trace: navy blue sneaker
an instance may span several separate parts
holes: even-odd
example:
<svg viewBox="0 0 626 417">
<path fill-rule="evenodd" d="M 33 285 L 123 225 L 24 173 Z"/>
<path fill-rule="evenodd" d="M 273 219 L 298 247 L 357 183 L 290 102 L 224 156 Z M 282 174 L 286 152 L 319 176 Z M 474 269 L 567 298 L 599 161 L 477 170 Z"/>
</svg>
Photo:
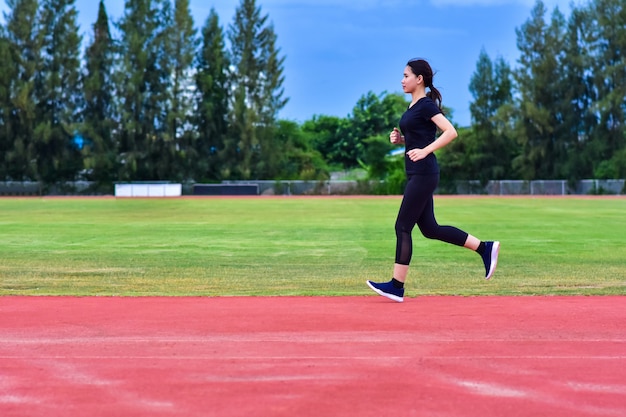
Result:
<svg viewBox="0 0 626 417">
<path fill-rule="evenodd" d="M 486 274 L 485 279 L 489 280 L 495 272 L 497 264 L 500 246 L 500 242 L 496 241 L 486 241 L 485 244 L 485 251 L 482 257 L 485 266 Z"/>
<path fill-rule="evenodd" d="M 394 301 L 399 302 L 403 302 L 404 288 L 395 288 L 391 281 L 383 283 L 375 283 L 368 280 L 367 284 L 371 289 L 377 293 Z"/>
</svg>

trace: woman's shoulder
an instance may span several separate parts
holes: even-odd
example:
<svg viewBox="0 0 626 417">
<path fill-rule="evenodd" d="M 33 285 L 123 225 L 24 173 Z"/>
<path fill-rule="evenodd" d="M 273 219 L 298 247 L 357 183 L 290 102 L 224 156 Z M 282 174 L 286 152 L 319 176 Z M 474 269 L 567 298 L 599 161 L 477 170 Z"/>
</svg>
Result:
<svg viewBox="0 0 626 417">
<path fill-rule="evenodd" d="M 430 97 L 428 96 L 426 96 L 422 98 L 417 102 L 422 106 L 429 106 L 427 107 L 433 106 L 438 107 L 434 100 Z"/>
<path fill-rule="evenodd" d="M 423 97 L 417 101 L 414 105 L 409 107 L 403 115 L 403 118 L 423 120 L 429 120 L 437 114 L 442 113 L 441 109 L 437 105 L 430 97 Z"/>
<path fill-rule="evenodd" d="M 439 107 L 435 102 L 434 100 L 427 96 L 419 100 L 418 103 L 423 111 L 424 111 L 430 115 L 429 117 L 431 117 L 439 113 L 442 113 L 442 111 Z"/>
</svg>

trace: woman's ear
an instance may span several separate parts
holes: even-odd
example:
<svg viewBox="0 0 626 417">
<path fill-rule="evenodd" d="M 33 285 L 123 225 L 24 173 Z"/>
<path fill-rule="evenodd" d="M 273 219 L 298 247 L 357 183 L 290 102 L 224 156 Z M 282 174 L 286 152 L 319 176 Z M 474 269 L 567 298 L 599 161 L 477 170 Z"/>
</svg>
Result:
<svg viewBox="0 0 626 417">
<path fill-rule="evenodd" d="M 418 75 L 417 78 L 417 82 L 419 83 L 423 83 L 424 81 L 424 79 L 422 75 Z"/>
</svg>

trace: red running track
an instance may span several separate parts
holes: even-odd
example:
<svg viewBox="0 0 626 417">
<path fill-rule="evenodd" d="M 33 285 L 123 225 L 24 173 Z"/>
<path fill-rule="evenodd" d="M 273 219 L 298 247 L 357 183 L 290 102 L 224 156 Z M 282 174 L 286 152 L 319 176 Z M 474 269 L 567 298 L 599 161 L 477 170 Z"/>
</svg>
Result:
<svg viewBox="0 0 626 417">
<path fill-rule="evenodd" d="M 626 297 L 421 297 L 396 304 L 381 297 L 306 297 L 142 298 L 0 297 L 0 416 L 152 416 L 300 416 L 434 416 L 552 416 L 626 416 Z"/>
</svg>

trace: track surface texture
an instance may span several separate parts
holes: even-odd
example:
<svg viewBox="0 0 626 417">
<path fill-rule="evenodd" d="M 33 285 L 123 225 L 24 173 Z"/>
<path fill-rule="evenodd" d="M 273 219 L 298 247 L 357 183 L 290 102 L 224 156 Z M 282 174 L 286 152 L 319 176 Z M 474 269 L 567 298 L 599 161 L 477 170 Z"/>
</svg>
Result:
<svg viewBox="0 0 626 417">
<path fill-rule="evenodd" d="M 587 416 L 626 416 L 626 297 L 424 297 L 407 299 L 401 304 L 373 297 L 223 297 L 213 298 L 161 297 L 0 297 L 0 416 L 151 416 L 263 416 L 434 416 L 539 416 L 564 417 Z"/>
</svg>

